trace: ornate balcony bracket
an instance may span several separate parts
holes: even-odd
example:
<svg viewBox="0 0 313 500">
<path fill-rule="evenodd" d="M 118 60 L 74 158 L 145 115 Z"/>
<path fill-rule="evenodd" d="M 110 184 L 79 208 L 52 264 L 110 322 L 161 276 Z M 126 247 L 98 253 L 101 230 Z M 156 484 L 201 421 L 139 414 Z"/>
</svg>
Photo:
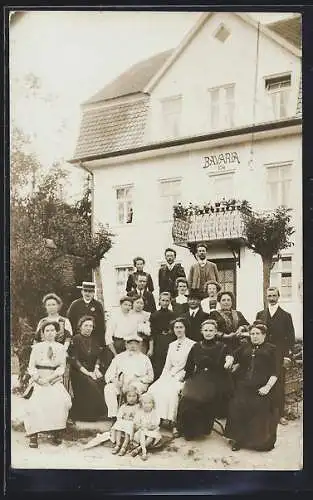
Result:
<svg viewBox="0 0 313 500">
<path fill-rule="evenodd" d="M 235 261 L 239 268 L 240 268 L 240 255 L 241 255 L 240 251 L 240 247 L 241 247 L 240 243 L 233 240 L 228 240 L 228 239 L 225 241 L 227 246 L 232 253 Z"/>
</svg>

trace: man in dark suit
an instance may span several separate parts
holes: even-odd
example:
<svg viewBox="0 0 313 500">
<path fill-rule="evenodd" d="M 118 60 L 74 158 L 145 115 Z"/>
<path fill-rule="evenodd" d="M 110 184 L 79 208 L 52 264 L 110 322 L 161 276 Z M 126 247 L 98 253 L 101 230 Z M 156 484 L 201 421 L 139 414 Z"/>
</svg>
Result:
<svg viewBox="0 0 313 500">
<path fill-rule="evenodd" d="M 149 291 L 147 289 L 147 276 L 145 275 L 138 275 L 136 279 L 136 287 L 131 293 L 130 291 L 128 295 L 133 296 L 139 296 L 143 298 L 144 304 L 144 311 L 152 313 L 152 312 L 156 311 L 156 307 L 155 300 L 153 294 Z"/>
<path fill-rule="evenodd" d="M 94 298 L 95 290 L 95 283 L 91 282 L 83 282 L 82 286 L 76 287 L 81 289 L 82 297 L 73 301 L 67 312 L 67 316 L 71 323 L 74 335 L 78 333 L 77 327 L 79 319 L 85 315 L 94 317 L 95 322 L 95 327 L 92 334 L 96 337 L 101 347 L 104 347 L 105 343 L 105 324 L 104 311 L 101 302 Z"/>
<path fill-rule="evenodd" d="M 188 309 L 184 316 L 189 321 L 190 327 L 188 334 L 188 337 L 197 342 L 202 340 L 201 327 L 202 322 L 208 319 L 210 319 L 210 315 L 204 312 L 201 307 L 200 303 L 201 299 L 201 294 L 199 290 L 191 290 L 188 297 Z"/>
<path fill-rule="evenodd" d="M 159 286 L 159 290 L 160 294 L 163 292 L 169 292 L 172 298 L 177 295 L 176 290 L 176 282 L 177 278 L 181 277 L 185 278 L 186 277 L 184 269 L 182 265 L 178 263 L 175 263 L 176 255 L 176 251 L 168 247 L 165 251 L 165 258 L 166 262 L 159 270 L 158 276 Z"/>
<path fill-rule="evenodd" d="M 129 275 L 128 280 L 127 278 L 126 291 L 127 293 L 132 292 L 136 289 L 137 284 L 136 283 L 137 277 L 140 275 L 145 275 L 147 278 L 147 288 L 151 293 L 154 291 L 154 287 L 153 282 L 151 275 L 143 270 L 144 269 L 145 261 L 142 257 L 135 257 L 133 260 L 135 271 Z"/>
<path fill-rule="evenodd" d="M 277 393 L 277 404 L 279 408 L 281 418 L 280 422 L 285 425 L 287 421 L 284 417 L 285 391 L 285 369 L 284 364 L 288 363 L 288 359 L 291 354 L 291 351 L 295 343 L 295 334 L 293 322 L 291 315 L 280 307 L 278 303 L 280 295 L 279 290 L 275 287 L 270 287 L 267 291 L 267 296 L 268 308 L 258 312 L 255 320 L 260 321 L 266 325 L 268 329 L 268 336 L 267 340 L 271 343 L 276 346 L 276 353 L 278 372 L 279 370 L 276 389 Z"/>
</svg>

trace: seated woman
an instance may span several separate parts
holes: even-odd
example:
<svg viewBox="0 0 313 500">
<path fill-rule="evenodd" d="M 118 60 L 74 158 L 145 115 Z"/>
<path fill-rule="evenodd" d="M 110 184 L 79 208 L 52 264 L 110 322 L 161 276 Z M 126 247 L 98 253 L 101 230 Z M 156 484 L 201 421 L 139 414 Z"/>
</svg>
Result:
<svg viewBox="0 0 313 500">
<path fill-rule="evenodd" d="M 225 370 L 230 370 L 233 362 L 233 357 L 229 355 L 229 350 L 225 345 L 217 339 L 217 325 L 215 321 L 210 319 L 203 322 L 201 326 L 201 332 L 203 336 L 203 340 L 193 345 L 188 356 L 185 368 L 186 373 L 185 378 L 185 382 L 182 393 L 182 398 L 179 403 L 177 419 L 177 431 L 187 439 L 191 439 L 211 432 L 217 412 L 217 404 L 220 394 L 226 390 L 227 386 L 227 377 L 225 377 Z"/>
<path fill-rule="evenodd" d="M 61 443 L 61 431 L 65 428 L 69 410 L 71 407 L 71 399 L 64 386 L 62 380 L 66 363 L 64 347 L 55 341 L 56 336 L 59 331 L 59 323 L 48 320 L 41 325 L 41 333 L 43 341 L 33 345 L 30 357 L 28 371 L 31 377 L 30 396 L 26 403 L 24 422 L 26 433 L 30 438 L 29 446 L 32 448 L 38 448 L 38 433 L 46 431 L 53 431 L 53 443 L 57 445 Z"/>
<path fill-rule="evenodd" d="M 210 314 L 210 318 L 215 320 L 218 326 L 218 330 L 222 341 L 228 346 L 231 351 L 237 348 L 240 344 L 241 339 L 247 337 L 248 328 L 249 324 L 241 312 L 232 308 L 235 301 L 232 293 L 228 291 L 220 291 L 217 297 L 218 302 L 220 305 L 220 310 L 212 311 Z"/>
<path fill-rule="evenodd" d="M 188 293 L 188 282 L 186 278 L 180 277 L 182 278 L 177 278 L 176 282 L 176 286 L 177 294 L 171 301 L 172 309 L 176 317 L 181 316 L 187 312 L 188 308 L 188 303 L 187 299 Z"/>
<path fill-rule="evenodd" d="M 169 344 L 176 339 L 176 338 L 170 327 L 170 323 L 176 318 L 174 312 L 169 310 L 170 302 L 170 292 L 163 292 L 160 294 L 159 301 L 160 309 L 152 313 L 150 318 L 151 330 L 151 341 L 149 346 L 148 355 L 151 359 L 153 367 L 155 379 L 159 378 L 162 372 L 166 358 Z"/>
<path fill-rule="evenodd" d="M 73 337 L 73 343 L 70 352 L 70 377 L 74 396 L 71 413 L 72 420 L 91 421 L 95 421 L 104 417 L 106 412 L 105 403 L 103 393 L 104 381 L 102 372 L 100 370 L 100 359 L 101 349 L 95 336 L 91 335 L 95 324 L 93 316 L 83 316 L 78 323 L 78 327 L 79 333 Z"/>
<path fill-rule="evenodd" d="M 151 344 L 151 330 L 149 318 L 151 313 L 143 310 L 144 308 L 144 301 L 142 297 L 138 296 L 133 296 L 133 308 L 130 312 L 130 320 L 134 322 L 134 333 L 139 335 L 142 339 L 142 353 L 146 354 Z"/>
<path fill-rule="evenodd" d="M 106 403 L 108 410 L 108 418 L 116 420 L 118 409 L 118 402 L 130 387 L 134 387 L 139 394 L 146 392 L 154 377 L 152 365 L 148 356 L 141 352 L 141 345 L 142 339 L 138 335 L 128 336 L 125 342 L 127 350 L 114 357 L 105 374 L 106 385 L 104 389 L 104 394 Z"/>
<path fill-rule="evenodd" d="M 201 302 L 201 306 L 203 311 L 208 314 L 213 310 L 218 310 L 220 309 L 220 305 L 217 301 L 217 296 L 221 289 L 221 287 L 219 283 L 213 280 L 208 280 L 204 286 L 204 288 L 206 296 Z"/>
<path fill-rule="evenodd" d="M 279 419 L 279 414 L 275 400 L 275 390 L 274 386 L 277 380 L 277 371 L 275 351 L 275 346 L 266 342 L 267 326 L 256 322 L 250 328 L 250 336 L 251 342 L 242 345 L 234 354 L 234 363 L 233 370 L 237 368 L 236 375 L 236 385 L 234 395 L 230 402 L 225 434 L 232 441 L 232 450 L 236 451 L 242 448 L 253 449 L 259 451 L 269 451 L 273 449 L 276 441 L 276 432 Z"/>
<path fill-rule="evenodd" d="M 172 427 L 174 436 L 177 431 L 175 426 L 179 399 L 179 395 L 183 385 L 183 380 L 185 376 L 185 366 L 189 352 L 195 342 L 186 336 L 186 332 L 188 327 L 188 323 L 186 319 L 180 317 L 171 322 L 171 327 L 177 339 L 169 345 L 168 351 L 164 367 L 161 375 L 159 379 L 150 386 L 149 391 L 155 398 L 157 412 L 159 413 L 160 418 Z"/>
</svg>

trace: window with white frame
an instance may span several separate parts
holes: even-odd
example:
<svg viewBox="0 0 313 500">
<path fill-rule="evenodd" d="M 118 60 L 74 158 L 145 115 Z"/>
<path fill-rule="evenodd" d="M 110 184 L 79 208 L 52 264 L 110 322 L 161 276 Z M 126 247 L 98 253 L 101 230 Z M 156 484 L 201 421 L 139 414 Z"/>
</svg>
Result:
<svg viewBox="0 0 313 500">
<path fill-rule="evenodd" d="M 117 212 L 117 218 L 118 224 L 127 224 L 133 222 L 133 186 L 127 185 L 129 186 L 121 186 L 116 188 Z"/>
<path fill-rule="evenodd" d="M 133 267 L 130 265 L 126 265 L 124 266 L 116 267 L 116 291 L 117 299 L 119 300 L 122 296 L 126 294 L 126 286 L 127 280 L 129 276 L 133 271 Z"/>
<path fill-rule="evenodd" d="M 219 87 L 209 89 L 209 101 L 210 123 L 212 129 L 222 128 L 223 127 L 228 128 L 233 127 L 235 122 L 234 118 L 235 108 L 235 84 L 230 84 Z"/>
<path fill-rule="evenodd" d="M 291 73 L 287 74 L 270 77 L 265 79 L 265 87 L 269 101 L 270 107 L 272 112 L 272 116 L 276 119 L 287 117 L 289 114 L 289 103 L 291 87 Z"/>
<path fill-rule="evenodd" d="M 280 291 L 280 295 L 282 299 L 290 299 L 292 296 L 292 256 L 283 256 L 275 262 L 271 272 L 270 278 L 270 282 L 271 286 L 277 287 Z"/>
<path fill-rule="evenodd" d="M 164 135 L 169 138 L 174 138 L 179 135 L 180 127 L 181 116 L 182 106 L 182 96 L 176 96 L 174 97 L 166 98 L 161 101 L 162 107 L 163 129 Z"/>
<path fill-rule="evenodd" d="M 271 208 L 274 208 L 283 205 L 289 207 L 292 205 L 291 194 L 292 170 L 292 163 L 283 163 L 283 164 L 267 166 L 267 185 L 268 203 Z"/>
<path fill-rule="evenodd" d="M 215 201 L 220 201 L 225 198 L 226 200 L 234 198 L 234 178 L 232 173 L 230 174 L 219 174 L 214 176 L 210 176 L 210 178 L 213 182 L 213 189 L 214 197 Z"/>
<path fill-rule="evenodd" d="M 181 179 L 165 179 L 159 181 L 160 201 L 160 220 L 164 221 L 168 221 L 172 220 L 173 214 L 173 206 L 178 203 L 181 199 Z"/>
</svg>

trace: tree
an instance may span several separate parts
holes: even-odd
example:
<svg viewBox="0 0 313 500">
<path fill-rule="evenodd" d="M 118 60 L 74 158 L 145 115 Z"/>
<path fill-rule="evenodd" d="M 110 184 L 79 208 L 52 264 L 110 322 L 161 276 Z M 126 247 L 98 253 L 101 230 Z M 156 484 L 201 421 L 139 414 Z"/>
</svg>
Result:
<svg viewBox="0 0 313 500">
<path fill-rule="evenodd" d="M 72 205 L 60 199 L 60 186 L 66 177 L 66 173 L 57 165 L 42 179 L 35 192 L 21 199 L 15 199 L 11 206 L 11 274 L 12 334 L 18 334 L 18 327 L 21 318 L 26 318 L 33 328 L 43 313 L 41 303 L 42 296 L 52 290 L 61 295 L 66 307 L 76 296 L 76 290 L 75 285 L 82 279 L 89 279 L 93 269 L 99 266 L 101 260 L 112 245 L 111 234 L 107 228 L 100 226 L 96 234 L 91 233 L 90 222 L 89 218 L 78 210 L 77 204 Z M 73 278 L 67 279 L 70 262 Z"/>
<path fill-rule="evenodd" d="M 255 253 L 261 256 L 263 267 L 263 296 L 264 308 L 266 305 L 266 291 L 270 284 L 270 274 L 274 261 L 275 257 L 280 258 L 280 251 L 294 245 L 289 239 L 295 231 L 291 223 L 291 209 L 284 206 L 281 206 L 272 211 L 257 212 L 252 210 L 248 202 L 242 202 L 241 210 L 244 226 L 244 232 L 247 246 Z"/>
</svg>

